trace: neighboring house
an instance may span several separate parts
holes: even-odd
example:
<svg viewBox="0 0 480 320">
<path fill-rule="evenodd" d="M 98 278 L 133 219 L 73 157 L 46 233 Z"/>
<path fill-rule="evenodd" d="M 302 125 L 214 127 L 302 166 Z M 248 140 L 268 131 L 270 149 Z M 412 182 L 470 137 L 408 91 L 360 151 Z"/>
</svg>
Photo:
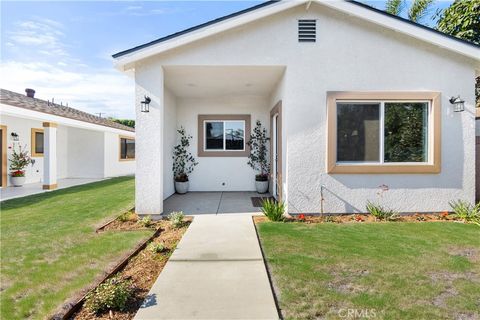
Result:
<svg viewBox="0 0 480 320">
<path fill-rule="evenodd" d="M 42 182 L 44 189 L 55 189 L 57 185 L 57 180 L 64 178 L 102 178 L 134 174 L 135 170 L 135 129 L 68 107 L 10 91 L 1 89 L 0 94 L 0 112 L 2 160 L 1 173 L 2 187 L 10 184 L 7 174 L 13 148 L 26 147 L 35 163 L 26 167 L 26 183 Z"/>
<path fill-rule="evenodd" d="M 367 200 L 378 202 L 403 212 L 422 212 L 448 210 L 450 200 L 460 198 L 475 201 L 475 149 L 474 80 L 480 69 L 480 47 L 355 2 L 345 1 L 271 1 L 113 55 L 117 70 L 134 74 L 136 85 L 136 127 L 137 139 L 136 209 L 139 214 L 155 214 L 163 212 L 163 200 L 174 192 L 171 157 L 178 127 L 183 126 L 193 137 L 192 149 L 199 163 L 190 179 L 191 191 L 223 191 L 254 190 L 254 173 L 247 163 L 248 148 L 243 144 L 239 151 L 228 137 L 228 129 L 245 129 L 244 143 L 257 119 L 270 131 L 273 158 L 270 190 L 274 196 L 286 202 L 290 213 L 345 212 L 364 212 Z M 465 102 L 465 112 L 455 112 L 449 98 L 459 95 Z M 149 113 L 139 111 L 145 95 L 151 98 Z"/>
<path fill-rule="evenodd" d="M 476 172 L 475 176 L 476 182 L 476 197 L 475 201 L 477 202 L 480 201 L 480 107 L 475 108 L 475 121 L 476 139 L 475 143 L 476 149 L 476 167 L 475 172 Z"/>
</svg>

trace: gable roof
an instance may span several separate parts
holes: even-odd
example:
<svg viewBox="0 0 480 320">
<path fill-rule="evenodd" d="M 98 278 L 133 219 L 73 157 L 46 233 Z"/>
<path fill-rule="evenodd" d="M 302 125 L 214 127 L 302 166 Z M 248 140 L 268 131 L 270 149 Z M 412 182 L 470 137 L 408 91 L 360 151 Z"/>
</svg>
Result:
<svg viewBox="0 0 480 320">
<path fill-rule="evenodd" d="M 126 65 L 134 62 L 209 36 L 294 7 L 312 2 L 318 2 L 325 6 L 374 23 L 450 50 L 476 60 L 480 62 L 480 46 L 446 34 L 403 18 L 385 12 L 356 1 L 350 0 L 334 1 L 302 0 L 298 1 L 286 0 L 280 1 L 276 0 L 266 2 L 207 22 L 196 26 L 117 53 L 111 56 L 116 59 L 115 66 L 123 71 Z"/>
<path fill-rule="evenodd" d="M 27 97 L 26 95 L 14 92 L 4 89 L 0 89 L 0 103 L 39 112 L 76 120 L 112 128 L 133 132 L 135 131 L 135 129 L 85 112 L 65 106 L 45 101 L 40 99 Z"/>
<path fill-rule="evenodd" d="M 272 1 L 267 1 L 262 3 L 231 14 L 220 17 L 206 22 L 183 30 L 163 37 L 157 39 L 147 43 L 139 45 L 135 47 L 116 53 L 112 55 L 113 58 L 117 58 L 122 56 L 142 49 L 168 40 L 206 27 L 237 16 L 256 10 L 273 4 L 279 2 L 279 0 L 274 0 Z"/>
</svg>

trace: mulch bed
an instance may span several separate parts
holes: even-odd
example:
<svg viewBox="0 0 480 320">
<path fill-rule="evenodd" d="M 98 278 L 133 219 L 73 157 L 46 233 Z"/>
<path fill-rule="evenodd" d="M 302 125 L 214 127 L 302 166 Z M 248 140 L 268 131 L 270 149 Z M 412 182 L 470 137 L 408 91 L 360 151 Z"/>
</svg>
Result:
<svg viewBox="0 0 480 320">
<path fill-rule="evenodd" d="M 146 227 L 139 223 L 138 222 L 139 219 L 137 214 L 135 212 L 133 208 L 118 217 L 104 224 L 95 230 L 97 233 L 111 230 L 124 231 L 129 231 L 148 230 L 157 228 L 157 224 L 153 221 L 152 226 Z"/>
<path fill-rule="evenodd" d="M 166 249 L 160 253 L 155 253 L 148 249 L 148 245 L 131 258 L 123 268 L 111 276 L 118 276 L 131 282 L 134 289 L 134 293 L 133 298 L 129 300 L 125 311 L 112 311 L 101 314 L 95 314 L 86 309 L 83 305 L 70 319 L 76 319 L 80 320 L 89 319 L 118 319 L 120 320 L 133 319 L 135 315 L 152 286 L 164 267 L 179 241 L 187 229 L 192 220 L 191 218 L 186 218 L 184 224 L 181 228 L 173 228 L 168 220 L 155 221 L 151 227 L 160 231 L 158 235 L 152 239 L 152 243 L 162 243 Z M 146 229 L 137 222 L 138 218 L 132 211 L 128 220 L 122 221 L 117 218 L 101 228 L 98 232 L 112 230 L 125 231 Z"/>
<path fill-rule="evenodd" d="M 373 216 L 369 214 L 356 214 L 334 215 L 315 215 L 299 214 L 288 218 L 284 221 L 289 222 L 300 222 L 309 224 L 322 223 L 365 223 L 384 222 L 377 219 Z M 448 221 L 463 222 L 448 212 L 442 212 L 440 213 L 427 213 L 405 214 L 399 215 L 396 219 L 387 221 L 390 222 L 423 222 Z M 263 216 L 254 216 L 254 223 L 269 221 L 267 217 Z"/>
</svg>

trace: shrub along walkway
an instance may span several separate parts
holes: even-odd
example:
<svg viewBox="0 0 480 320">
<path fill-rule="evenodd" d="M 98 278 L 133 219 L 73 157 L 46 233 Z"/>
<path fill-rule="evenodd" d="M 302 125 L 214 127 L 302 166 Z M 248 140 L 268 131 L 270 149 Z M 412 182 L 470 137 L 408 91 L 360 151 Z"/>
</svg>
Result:
<svg viewBox="0 0 480 320">
<path fill-rule="evenodd" d="M 279 318 L 252 220 L 250 215 L 206 215 L 196 216 L 152 288 L 135 319 L 275 319 Z"/>
</svg>

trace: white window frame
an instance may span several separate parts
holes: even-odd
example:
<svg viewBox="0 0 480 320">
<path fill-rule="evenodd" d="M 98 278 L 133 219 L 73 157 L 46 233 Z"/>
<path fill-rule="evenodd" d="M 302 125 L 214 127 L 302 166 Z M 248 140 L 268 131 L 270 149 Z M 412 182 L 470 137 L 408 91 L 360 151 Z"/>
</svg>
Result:
<svg viewBox="0 0 480 320">
<path fill-rule="evenodd" d="M 203 132 L 204 146 L 203 151 L 206 152 L 245 152 L 246 150 L 246 121 L 244 120 L 209 120 L 207 119 L 203 121 Z M 229 123 L 227 122 L 242 122 L 243 126 L 243 130 L 244 134 L 243 139 L 243 148 L 234 150 L 235 149 L 226 149 L 226 138 L 225 127 L 226 129 L 225 123 Z M 222 122 L 223 124 L 223 149 L 207 149 L 207 137 L 206 126 L 207 122 Z"/>
<path fill-rule="evenodd" d="M 338 154 L 338 145 L 336 149 L 337 151 L 335 155 L 336 163 L 340 165 L 356 165 L 360 166 L 381 165 L 385 166 L 392 165 L 412 165 L 433 164 L 433 143 L 432 139 L 433 131 L 433 127 L 432 104 L 430 100 L 386 100 L 336 100 L 335 111 L 336 112 L 335 117 L 338 117 L 338 104 L 344 104 L 348 103 L 361 105 L 364 104 L 380 104 L 379 129 L 379 141 L 380 145 L 379 152 L 379 161 L 337 161 Z M 427 161 L 423 162 L 385 162 L 384 146 L 385 140 L 384 132 L 385 126 L 385 103 L 427 103 L 427 124 L 428 128 L 427 137 Z M 335 131 L 338 136 L 338 124 L 336 120 Z"/>
</svg>

